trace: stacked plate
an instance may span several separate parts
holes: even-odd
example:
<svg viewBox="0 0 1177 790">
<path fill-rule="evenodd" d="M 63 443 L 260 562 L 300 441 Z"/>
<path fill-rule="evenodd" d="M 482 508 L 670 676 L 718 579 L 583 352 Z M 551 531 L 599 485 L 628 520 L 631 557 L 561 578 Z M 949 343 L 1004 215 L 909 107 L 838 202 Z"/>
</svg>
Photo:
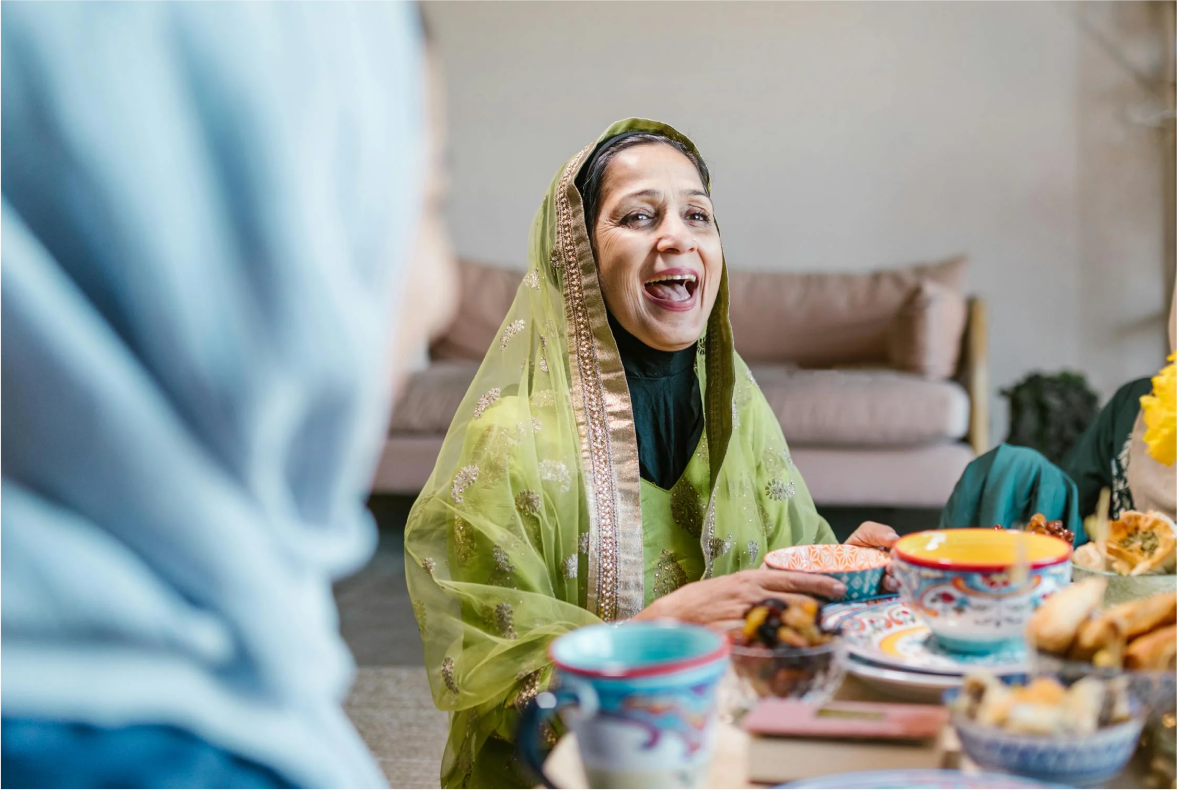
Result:
<svg viewBox="0 0 1177 790">
<path fill-rule="evenodd" d="M 998 675 L 1026 672 L 1027 666 L 1024 645 L 1016 644 L 995 652 L 982 654 L 966 654 L 949 652 L 939 645 L 929 629 L 895 596 L 866 601 L 827 606 L 823 612 L 823 622 L 826 629 L 840 629 L 848 654 L 848 671 L 882 692 L 912 701 L 938 702 L 943 691 L 961 685 L 965 674 L 979 669 Z"/>
</svg>

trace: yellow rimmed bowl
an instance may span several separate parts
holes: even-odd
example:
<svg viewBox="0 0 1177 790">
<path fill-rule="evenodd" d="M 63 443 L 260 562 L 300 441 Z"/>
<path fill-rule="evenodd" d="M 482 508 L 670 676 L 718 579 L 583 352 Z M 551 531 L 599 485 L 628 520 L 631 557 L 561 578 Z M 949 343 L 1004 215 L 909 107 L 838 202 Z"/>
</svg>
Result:
<svg viewBox="0 0 1177 790">
<path fill-rule="evenodd" d="M 1071 581 L 1071 547 L 1063 540 L 1045 535 L 994 529 L 962 528 L 920 532 L 902 537 L 892 550 L 893 574 L 899 583 L 901 601 L 930 629 L 943 648 L 962 653 L 988 653 L 1007 648 L 1011 642 L 1020 641 L 1031 614 L 1045 598 Z M 1019 559 L 1018 541 L 1024 541 L 1022 548 L 1028 568 L 1027 578 L 1019 580 L 1013 570 Z"/>
</svg>

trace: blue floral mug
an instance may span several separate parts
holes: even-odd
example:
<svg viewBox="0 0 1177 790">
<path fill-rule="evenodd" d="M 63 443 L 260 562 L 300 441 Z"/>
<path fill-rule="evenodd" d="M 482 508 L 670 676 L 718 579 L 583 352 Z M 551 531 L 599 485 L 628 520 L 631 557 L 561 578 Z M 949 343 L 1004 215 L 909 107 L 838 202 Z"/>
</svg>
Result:
<svg viewBox="0 0 1177 790">
<path fill-rule="evenodd" d="M 555 666 L 553 690 L 539 694 L 523 714 L 518 742 L 525 762 L 548 788 L 555 786 L 544 773 L 541 727 L 556 713 L 577 735 L 581 759 L 590 788 L 649 787 L 701 788 L 705 784 L 714 742 L 718 686 L 728 666 L 729 644 L 723 635 L 703 627 L 668 620 L 584 627 L 553 640 L 548 652 Z"/>
</svg>

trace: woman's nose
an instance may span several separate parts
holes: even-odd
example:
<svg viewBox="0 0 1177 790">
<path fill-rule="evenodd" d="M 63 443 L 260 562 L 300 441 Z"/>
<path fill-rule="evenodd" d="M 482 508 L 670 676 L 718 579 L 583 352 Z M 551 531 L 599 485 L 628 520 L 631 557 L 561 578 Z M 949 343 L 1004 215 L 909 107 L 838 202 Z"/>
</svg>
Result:
<svg viewBox="0 0 1177 790">
<path fill-rule="evenodd" d="M 682 254 L 694 251 L 697 246 L 690 229 L 680 217 L 672 215 L 665 219 L 655 248 L 660 252 Z"/>
</svg>

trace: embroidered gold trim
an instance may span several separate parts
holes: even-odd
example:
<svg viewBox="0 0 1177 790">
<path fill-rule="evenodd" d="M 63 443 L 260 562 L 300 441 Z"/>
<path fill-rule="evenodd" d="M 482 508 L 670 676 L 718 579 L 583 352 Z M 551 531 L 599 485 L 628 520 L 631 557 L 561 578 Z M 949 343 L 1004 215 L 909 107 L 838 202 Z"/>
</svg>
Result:
<svg viewBox="0 0 1177 790">
<path fill-rule="evenodd" d="M 571 486 L 571 476 L 565 464 L 556 461 L 546 460 L 540 463 L 538 468 L 541 480 L 557 484 L 561 492 L 567 492 Z"/>
<path fill-rule="evenodd" d="M 540 495 L 536 492 L 528 489 L 519 492 L 516 496 L 514 501 L 516 510 L 521 514 L 530 515 L 534 515 L 539 512 L 542 502 Z"/>
<path fill-rule="evenodd" d="M 507 326 L 504 331 L 500 341 L 500 348 L 505 350 L 511 339 L 524 330 L 526 324 L 523 319 L 517 319 Z"/>
<path fill-rule="evenodd" d="M 562 563 L 562 573 L 565 579 L 569 580 L 576 579 L 578 575 L 579 561 L 578 554 L 574 553 L 566 557 Z"/>
<path fill-rule="evenodd" d="M 454 517 L 453 540 L 455 557 L 459 565 L 465 566 L 474 552 L 474 531 L 468 523 L 458 515 Z"/>
<path fill-rule="evenodd" d="M 537 670 L 530 673 L 521 673 L 516 677 L 516 681 L 522 683 L 513 704 L 517 710 L 522 711 L 538 693 L 539 689 L 539 682 L 543 670 Z"/>
<path fill-rule="evenodd" d="M 689 535 L 697 539 L 701 536 L 703 523 L 703 514 L 699 496 L 694 487 L 684 475 L 671 490 L 671 511 L 674 522 Z"/>
<path fill-rule="evenodd" d="M 510 604 L 503 602 L 497 605 L 495 611 L 495 617 L 496 625 L 501 636 L 505 639 L 512 640 L 517 639 L 518 635 L 515 629 L 513 619 L 513 610 Z"/>
<path fill-rule="evenodd" d="M 501 389 L 496 387 L 489 390 L 480 397 L 473 411 L 473 419 L 480 419 L 485 411 L 489 407 L 498 400 L 501 394 Z"/>
<path fill-rule="evenodd" d="M 556 189 L 556 246 L 560 253 L 553 255 L 553 265 L 564 270 L 562 281 L 565 300 L 573 400 L 580 434 L 590 527 L 596 552 L 589 555 L 588 608 L 606 621 L 628 618 L 641 609 L 644 599 L 639 477 L 635 434 L 624 374 L 615 346 L 605 346 L 607 371 L 602 371 L 602 349 L 593 333 L 596 327 L 608 334 L 603 301 L 590 305 L 585 291 L 588 287 L 595 301 L 600 297 L 596 266 L 582 226 L 576 227 L 571 199 L 575 192 L 573 181 L 581 163 L 594 146 L 588 146 L 566 165 Z M 619 532 L 622 512 L 628 530 Z M 611 333 L 602 340 L 608 344 Z"/>
<path fill-rule="evenodd" d="M 443 660 L 441 666 L 441 674 L 446 688 L 452 693 L 456 695 L 460 693 L 455 676 L 455 663 L 452 657 L 446 656 Z"/>
<path fill-rule="evenodd" d="M 479 467 L 475 465 L 470 465 L 460 469 L 455 476 L 451 488 L 451 495 L 455 504 L 461 504 L 463 500 L 464 491 L 477 480 L 479 473 Z"/>
<path fill-rule="evenodd" d="M 654 575 L 654 592 L 656 597 L 663 597 L 689 582 L 686 572 L 679 563 L 675 554 L 669 550 L 663 549 L 658 559 Z"/>
</svg>

